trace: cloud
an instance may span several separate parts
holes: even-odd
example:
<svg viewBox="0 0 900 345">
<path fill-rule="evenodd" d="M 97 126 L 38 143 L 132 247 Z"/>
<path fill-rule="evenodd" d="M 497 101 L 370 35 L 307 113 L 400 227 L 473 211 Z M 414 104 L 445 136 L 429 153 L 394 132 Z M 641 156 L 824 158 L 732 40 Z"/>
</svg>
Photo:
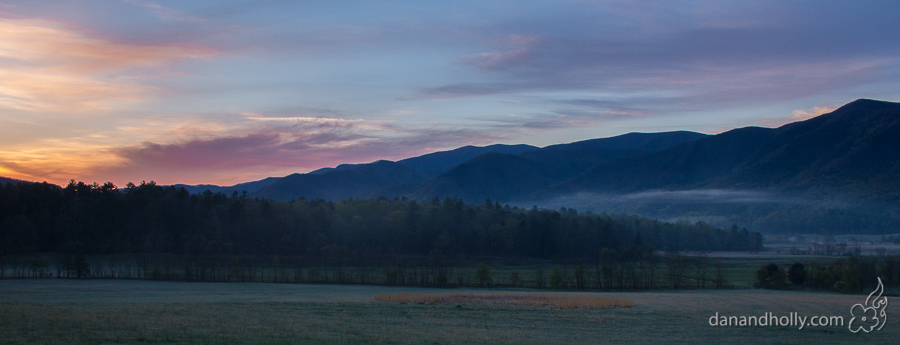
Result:
<svg viewBox="0 0 900 345">
<path fill-rule="evenodd" d="M 497 52 L 481 53 L 473 56 L 469 56 L 464 59 L 468 62 L 478 67 L 479 69 L 487 71 L 505 69 L 511 66 L 524 64 L 531 58 L 528 51 L 524 49 L 515 49 L 502 52 Z"/>
<path fill-rule="evenodd" d="M 246 117 L 245 118 L 256 121 L 278 121 L 285 122 L 306 123 L 329 124 L 340 124 L 363 123 L 386 123 L 392 121 L 382 120 L 350 119 L 323 117 L 291 116 L 283 116 L 269 117 L 256 113 L 249 113 L 245 112 L 240 114 Z"/>
<path fill-rule="evenodd" d="M 565 114 L 574 117 L 583 121 L 588 120 L 594 124 L 626 119 L 632 119 L 646 117 L 654 115 L 653 111 L 649 110 L 653 104 L 642 103 L 636 99 L 629 98 L 612 100 L 579 98 L 574 99 L 552 100 L 547 103 L 555 103 L 565 107 L 555 112 L 561 114 Z"/>
<path fill-rule="evenodd" d="M 808 204 L 814 201 L 795 196 L 765 191 L 749 190 L 697 189 L 698 190 L 677 190 L 673 191 L 657 190 L 651 190 L 626 194 L 611 194 L 584 192 L 575 193 L 551 198 L 546 200 L 533 200 L 528 202 L 535 202 L 551 208 L 566 207 L 575 207 L 596 212 L 620 212 L 636 205 L 650 206 L 654 204 L 665 205 L 678 205 L 691 207 L 695 205 L 725 205 L 729 204 L 740 205 L 756 205 L 763 206 Z M 642 209 L 645 207 L 638 207 L 629 212 Z"/>
<path fill-rule="evenodd" d="M 654 190 L 623 195 L 620 197 L 629 200 L 648 202 L 670 202 L 693 203 L 792 203 L 797 202 L 797 200 L 763 191 L 743 190 L 723 190 L 712 189 L 708 190 L 690 190 L 668 191 Z"/>
<path fill-rule="evenodd" d="M 0 168 L 35 175 L 47 170 L 52 178 L 95 177 L 101 180 L 140 176 L 175 182 L 239 182 L 236 178 L 312 169 L 334 164 L 406 157 L 434 150 L 497 142 L 555 143 L 628 131 L 703 125 L 730 128 L 760 121 L 760 116 L 777 108 L 778 125 L 817 114 L 821 109 L 791 110 L 864 98 L 888 98 L 900 71 L 900 42 L 894 4 L 742 3 L 725 6 L 703 2 L 648 4 L 628 1 L 514 4 L 495 2 L 472 4 L 354 7 L 352 11 L 327 3 L 286 1 L 201 4 L 128 0 L 101 5 L 32 3 L 0 6 L 1 15 L 58 19 L 0 19 L 0 125 L 11 133 L 3 140 L 0 155 Z M 171 78 L 176 71 L 190 71 L 195 78 Z M 103 134 L 110 140 L 90 140 L 87 134 Z M 212 158 L 231 159 L 236 163 L 216 163 Z M 203 60 L 218 53 L 228 57 Z M 184 181 L 169 170 L 183 172 Z"/>
<path fill-rule="evenodd" d="M 508 69 L 516 66 L 520 66 L 530 64 L 534 62 L 533 49 L 540 43 L 540 38 L 535 36 L 511 35 L 505 39 L 503 45 L 512 47 L 506 50 L 481 53 L 464 57 L 463 61 L 483 71 L 495 71 Z"/>
<path fill-rule="evenodd" d="M 71 178 L 102 181 L 111 180 L 119 185 L 127 182 L 153 179 L 162 183 L 211 183 L 229 185 L 270 176 L 281 176 L 346 163 L 363 163 L 382 159 L 397 160 L 468 144 L 482 145 L 494 142 L 502 137 L 460 125 L 424 123 L 397 123 L 390 121 L 283 115 L 284 111 L 275 111 L 273 116 L 260 112 L 243 112 L 211 128 L 198 119 L 175 123 L 159 123 L 158 119 L 135 127 L 121 128 L 121 132 L 137 134 L 152 127 L 157 134 L 154 140 L 120 146 L 90 147 L 98 157 L 76 167 L 70 166 L 69 162 L 84 156 L 83 152 L 68 151 L 69 157 L 57 149 L 53 155 L 57 164 L 37 164 L 36 160 L 22 161 L 20 165 L 31 167 L 27 175 L 20 172 L 14 176 L 51 176 L 54 182 L 61 183 Z M 15 167 L 0 159 L 0 167 Z M 324 112 L 334 114 L 336 112 L 319 109 Z"/>
<path fill-rule="evenodd" d="M 260 126 L 247 123 L 225 130 L 226 135 L 206 133 L 200 128 L 189 130 L 179 127 L 178 132 L 188 133 L 192 131 L 195 137 L 168 143 L 146 142 L 112 150 L 113 154 L 127 161 L 126 169 L 135 170 L 153 167 L 164 167 L 171 170 L 194 171 L 255 167 L 259 169 L 290 167 L 300 171 L 307 167 L 317 167 L 323 160 L 334 159 L 343 151 L 365 145 L 367 141 L 378 140 L 376 136 L 364 133 L 365 121 L 354 121 L 339 119 L 294 117 L 284 117 L 246 116 L 251 113 L 242 113 L 243 117 L 253 122 L 261 122 Z"/>
<path fill-rule="evenodd" d="M 37 181 L 47 181 L 53 183 L 62 184 L 72 178 L 87 176 L 104 167 L 113 166 L 124 163 L 123 159 L 114 155 L 110 154 L 108 145 L 93 142 L 87 138 L 76 138 L 74 139 L 45 139 L 28 146 L 4 147 L 0 152 L 0 176 L 19 178 L 24 180 Z"/>
<path fill-rule="evenodd" d="M 203 49 L 189 47 L 154 45 L 138 45 L 112 41 L 93 37 L 55 22 L 35 19 L 0 19 L 0 79 L 0 107 L 28 111 L 75 113 L 95 111 L 105 111 L 145 99 L 153 91 L 150 87 L 141 84 L 138 79 L 140 72 L 162 67 L 171 62 L 208 56 L 213 53 Z"/>
<path fill-rule="evenodd" d="M 459 83 L 434 87 L 430 87 L 422 89 L 415 98 L 440 99 L 455 99 L 482 96 L 522 91 L 530 87 L 526 85 L 517 85 L 513 83 Z"/>
<path fill-rule="evenodd" d="M 832 112 L 832 111 L 836 110 L 836 107 L 830 106 L 816 106 L 810 109 L 794 110 L 792 113 L 791 118 L 795 120 L 800 121 L 806 120 L 823 114 Z"/>
<path fill-rule="evenodd" d="M 151 179 L 161 183 L 211 183 L 227 185 L 273 176 L 281 176 L 346 163 L 361 163 L 384 159 L 397 160 L 468 144 L 481 145 L 492 143 L 502 137 L 463 124 L 418 122 L 413 119 L 371 119 L 348 117 L 340 110 L 320 108 L 289 107 L 269 110 L 226 113 L 172 114 L 168 115 L 143 113 L 104 122 L 102 126 L 94 126 L 89 130 L 75 125 L 69 133 L 42 139 L 35 138 L 0 148 L 0 175 L 63 184 L 70 179 L 98 182 L 111 181 L 119 185 Z"/>
<path fill-rule="evenodd" d="M 838 108 L 838 105 L 828 105 L 824 106 L 815 106 L 811 108 L 794 110 L 790 115 L 785 115 L 761 118 L 757 121 L 757 125 L 775 128 L 789 123 L 803 121 L 828 113 L 832 112 Z"/>
<path fill-rule="evenodd" d="M 128 3 L 145 8 L 152 12 L 161 19 L 172 21 L 197 21 L 201 19 L 199 17 L 193 16 L 169 7 L 164 6 L 152 1 L 124 0 Z"/>
<path fill-rule="evenodd" d="M 594 110 L 598 120 L 603 121 L 628 118 L 669 114 L 709 112 L 713 109 L 755 107 L 762 103 L 770 104 L 845 92 L 868 85 L 886 83 L 899 75 L 900 59 L 894 57 L 858 56 L 819 58 L 808 61 L 790 58 L 774 61 L 775 57 L 760 57 L 758 61 L 748 61 L 744 58 L 703 60 L 702 54 L 673 53 L 660 47 L 646 48 L 644 52 L 630 52 L 628 47 L 601 49 L 602 44 L 587 40 L 578 44 L 548 41 L 543 46 L 551 53 L 530 52 L 542 59 L 530 59 L 528 69 L 475 67 L 479 72 L 495 73 L 489 78 L 422 88 L 417 96 L 426 99 L 456 100 L 489 96 L 499 100 L 523 96 L 537 99 L 535 109 L 551 113 L 574 114 L 589 114 Z M 595 94 L 589 98 L 559 101 L 559 96 L 566 94 Z M 550 104 L 566 102 L 579 108 L 551 108 Z"/>
<path fill-rule="evenodd" d="M 570 128 L 598 125 L 602 121 L 581 114 L 557 113 L 559 114 L 525 116 L 515 115 L 509 115 L 504 117 L 473 119 L 488 123 L 488 127 L 496 128 L 505 133 L 513 133 L 520 132 L 527 133 L 537 131 Z"/>
<path fill-rule="evenodd" d="M 609 2 L 601 4 L 580 4 L 581 15 L 564 12 L 546 11 L 537 21 L 532 17 L 507 18 L 491 28 L 538 39 L 517 45 L 509 41 L 496 42 L 494 48 L 478 54 L 461 56 L 462 66 L 469 68 L 473 76 L 420 88 L 418 97 L 437 99 L 460 99 L 470 97 L 514 97 L 522 94 L 555 96 L 568 92 L 595 93 L 597 102 L 627 98 L 644 113 L 667 114 L 754 106 L 842 92 L 880 83 L 888 84 L 898 76 L 900 39 L 886 29 L 899 27 L 877 6 L 815 6 L 818 10 L 810 13 L 806 4 L 792 3 L 775 5 L 737 4 L 730 6 L 711 6 L 706 3 L 654 4 L 651 11 L 644 5 L 625 2 Z"/>
</svg>

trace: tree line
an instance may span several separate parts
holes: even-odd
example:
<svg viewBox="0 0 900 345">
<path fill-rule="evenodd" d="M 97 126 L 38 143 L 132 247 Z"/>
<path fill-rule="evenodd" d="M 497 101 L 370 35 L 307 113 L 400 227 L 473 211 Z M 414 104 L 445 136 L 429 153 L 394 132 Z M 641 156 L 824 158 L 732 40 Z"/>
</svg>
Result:
<svg viewBox="0 0 900 345">
<path fill-rule="evenodd" d="M 667 264 L 656 249 L 672 254 L 684 251 L 760 250 L 763 236 L 735 226 L 724 230 L 702 222 L 663 222 L 635 216 L 587 213 L 565 208 L 558 210 L 512 207 L 487 200 L 481 204 L 468 204 L 453 198 L 419 201 L 405 198 L 349 199 L 336 202 L 300 199 L 287 202 L 248 197 L 245 193 L 228 195 L 210 192 L 191 194 L 182 188 L 145 182 L 120 188 L 109 182 L 102 185 L 72 181 L 62 188 L 46 183 L 0 185 L 0 257 L 36 256 L 36 267 L 44 267 L 41 254 L 53 259 L 59 276 L 120 277 L 124 278 L 220 281 L 283 281 L 346 282 L 430 285 L 458 283 L 473 279 L 473 258 L 514 258 L 523 262 L 530 260 L 594 267 L 595 287 L 641 288 L 652 286 L 653 272 Z"/>
<path fill-rule="evenodd" d="M 757 287 L 773 289 L 806 289 L 832 291 L 838 291 L 846 293 L 859 293 L 875 287 L 879 277 L 887 288 L 894 287 L 900 285 L 900 255 L 888 255 L 862 256 L 853 254 L 845 258 L 839 258 L 827 265 L 814 261 L 807 264 L 798 261 L 789 266 L 783 266 L 773 263 L 759 268 L 755 275 Z"/>
<path fill-rule="evenodd" d="M 376 264 L 359 261 L 350 261 L 340 266 L 331 266 L 297 257 L 257 256 L 197 257 L 167 254 L 68 255 L 62 254 L 47 254 L 0 256 L 0 278 L 125 279 L 210 282 L 313 283 L 348 284 L 369 284 L 432 287 L 522 287 L 544 289 L 593 290 L 631 290 L 726 288 L 734 286 L 728 281 L 728 273 L 724 262 L 706 256 L 677 254 L 669 256 L 648 253 L 640 258 L 627 258 L 612 256 L 608 251 L 595 259 L 566 264 L 556 264 L 544 261 L 517 261 L 514 266 L 502 262 L 497 270 L 483 262 L 461 256 L 453 260 L 442 260 L 440 250 L 434 250 L 427 258 L 399 257 Z M 631 248 L 627 252 L 633 252 L 641 249 Z"/>
</svg>

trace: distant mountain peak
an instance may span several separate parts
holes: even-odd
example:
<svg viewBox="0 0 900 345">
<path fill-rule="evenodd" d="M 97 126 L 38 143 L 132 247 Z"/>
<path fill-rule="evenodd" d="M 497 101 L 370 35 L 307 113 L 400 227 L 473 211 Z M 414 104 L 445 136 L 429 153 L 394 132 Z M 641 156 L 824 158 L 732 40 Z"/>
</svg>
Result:
<svg viewBox="0 0 900 345">
<path fill-rule="evenodd" d="M 892 197 L 900 196 L 900 184 L 893 182 L 900 166 L 900 103 L 858 98 L 830 113 L 776 128 L 744 127 L 713 135 L 684 131 L 649 133 L 633 132 L 612 137 L 592 139 L 543 147 L 497 144 L 482 146 L 467 145 L 451 150 L 430 153 L 397 161 L 380 160 L 361 164 L 343 164 L 302 174 L 232 186 L 229 190 L 246 189 L 254 196 L 286 200 L 298 197 L 335 199 L 346 197 L 370 197 L 382 194 L 404 195 L 416 198 L 430 198 L 435 195 L 460 197 L 469 200 L 512 200 L 533 195 L 547 195 L 582 191 L 629 192 L 655 188 L 667 189 L 702 188 L 765 188 L 812 191 L 829 189 L 860 193 L 881 189 L 877 194 Z"/>
<path fill-rule="evenodd" d="M 858 111 L 869 111 L 874 110 L 887 109 L 900 108 L 900 103 L 862 98 L 856 100 L 846 104 L 838 108 L 835 112 Z"/>
<path fill-rule="evenodd" d="M 832 112 L 807 120 L 791 123 L 775 129 L 747 127 L 736 129 L 652 154 L 606 163 L 598 166 L 556 188 L 562 192 L 577 191 L 633 192 L 650 188 L 667 189 L 721 188 L 762 189 L 816 193 L 843 193 L 849 195 L 877 195 L 883 199 L 897 198 L 900 194 L 900 183 L 895 182 L 900 163 L 900 153 L 896 149 L 900 144 L 900 103 L 860 99 L 847 104 Z"/>
<path fill-rule="evenodd" d="M 893 102 L 889 101 L 879 100 L 864 98 L 860 98 L 849 103 L 846 105 L 859 104 L 880 104 L 884 105 L 891 104 L 895 105 L 900 104 L 900 103 Z"/>
<path fill-rule="evenodd" d="M 538 147 L 522 144 L 515 145 L 497 144 L 481 147 L 469 145 L 452 150 L 431 153 L 416 157 L 401 160 L 397 162 L 420 171 L 427 172 L 435 176 L 471 159 L 486 153 L 496 153 L 516 155 L 530 151 L 537 150 Z"/>
</svg>

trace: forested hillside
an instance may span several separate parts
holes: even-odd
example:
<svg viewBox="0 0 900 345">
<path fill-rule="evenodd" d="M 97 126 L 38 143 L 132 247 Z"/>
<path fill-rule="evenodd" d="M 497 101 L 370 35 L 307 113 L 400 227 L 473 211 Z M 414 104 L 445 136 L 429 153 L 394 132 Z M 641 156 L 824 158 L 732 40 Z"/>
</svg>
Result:
<svg viewBox="0 0 900 345">
<path fill-rule="evenodd" d="M 558 192 L 594 190 L 624 193 L 654 189 L 675 190 L 714 189 L 747 190 L 773 190 L 831 197 L 853 197 L 892 202 L 900 201 L 900 183 L 897 178 L 900 173 L 900 103 L 860 99 L 845 105 L 833 112 L 777 128 L 746 127 L 675 146 L 669 149 L 649 154 L 599 164 L 570 181 L 555 187 Z"/>
</svg>

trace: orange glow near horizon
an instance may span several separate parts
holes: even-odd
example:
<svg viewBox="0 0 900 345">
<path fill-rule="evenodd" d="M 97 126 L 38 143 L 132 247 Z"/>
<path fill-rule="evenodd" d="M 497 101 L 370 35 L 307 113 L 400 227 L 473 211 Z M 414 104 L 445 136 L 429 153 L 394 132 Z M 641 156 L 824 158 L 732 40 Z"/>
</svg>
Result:
<svg viewBox="0 0 900 345">
<path fill-rule="evenodd" d="M 80 31 L 57 22 L 39 19 L 0 19 L 0 89 L 0 121 L 13 130 L 22 126 L 48 126 L 47 130 L 53 132 L 52 138 L 0 138 L 0 175 L 23 180 L 64 184 L 70 179 L 89 179 L 97 173 L 126 163 L 126 159 L 112 153 L 115 147 L 132 144 L 141 137 L 117 132 L 110 120 L 120 116 L 113 111 L 138 104 L 152 98 L 156 90 L 142 81 L 146 78 L 151 78 L 170 63 L 181 60 L 208 57 L 214 54 L 208 49 L 177 46 L 134 44 L 93 37 Z M 68 131 L 55 125 L 83 123 L 83 127 Z M 159 133 L 145 133 L 144 137 Z"/>
<path fill-rule="evenodd" d="M 889 29 L 898 25 L 883 6 L 821 6 L 815 12 L 789 3 L 737 4 L 708 11 L 706 3 L 664 4 L 650 8 L 623 8 L 621 3 L 573 3 L 507 8 L 516 2 L 484 2 L 483 11 L 469 12 L 464 5 L 429 2 L 402 5 L 409 11 L 367 2 L 351 10 L 328 3 L 285 2 L 234 4 L 211 1 L 190 2 L 133 0 L 102 2 L 61 0 L 0 3 L 0 177 L 65 184 L 71 179 L 90 183 L 155 181 L 161 184 L 205 184 L 228 185 L 340 165 L 409 158 L 468 145 L 525 144 L 536 147 L 616 136 L 632 132 L 693 131 L 714 134 L 748 126 L 776 127 L 822 115 L 856 98 L 898 99 L 899 40 Z"/>
<path fill-rule="evenodd" d="M 3 160 L 0 164 L 0 171 L 5 171 L 4 176 L 19 179 L 38 182 L 44 181 L 56 184 L 64 184 L 71 179 L 78 179 L 89 176 L 95 171 L 104 167 L 114 166 L 123 163 L 123 159 L 109 154 L 106 146 L 74 142 L 53 141 L 44 141 L 42 146 L 4 150 L 0 151 L 0 156 Z M 85 181 L 89 182 L 102 182 L 100 181 Z"/>
</svg>

